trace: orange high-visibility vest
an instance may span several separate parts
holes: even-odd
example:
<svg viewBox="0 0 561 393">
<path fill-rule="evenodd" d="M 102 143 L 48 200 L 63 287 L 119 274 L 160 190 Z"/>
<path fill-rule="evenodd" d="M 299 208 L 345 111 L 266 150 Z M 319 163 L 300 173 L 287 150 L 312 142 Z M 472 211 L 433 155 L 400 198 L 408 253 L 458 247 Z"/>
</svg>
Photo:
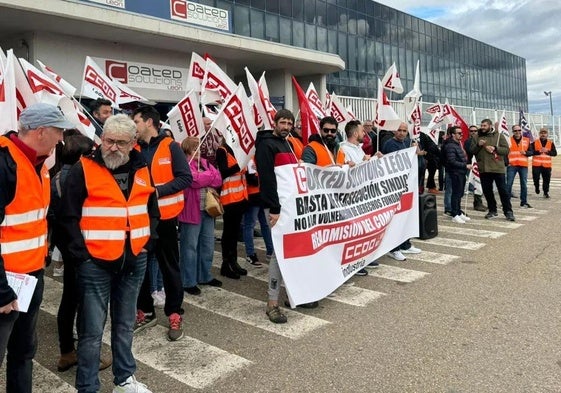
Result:
<svg viewBox="0 0 561 393">
<path fill-rule="evenodd" d="M 6 147 L 16 164 L 16 181 L 14 198 L 5 208 L 5 215 L 3 220 L 0 224 L 0 248 L 5 270 L 17 273 L 30 273 L 43 268 L 48 250 L 47 237 L 47 224 L 46 215 L 50 201 L 50 180 L 48 171 L 45 165 L 42 166 L 39 177 L 34 166 L 27 157 L 8 137 L 0 136 L 0 147 Z"/>
<path fill-rule="evenodd" d="M 540 153 L 542 154 L 532 156 L 532 167 L 537 167 L 552 168 L 552 158 L 546 153 Z M 537 153 L 541 148 L 541 142 L 538 138 L 538 140 L 534 141 L 534 149 Z M 552 141 L 548 139 L 545 148 L 550 151 L 552 147 Z"/>
<path fill-rule="evenodd" d="M 173 180 L 174 179 L 170 146 L 174 141 L 171 137 L 165 137 L 159 144 L 153 158 L 150 168 L 151 175 L 155 186 L 159 186 Z M 184 203 L 184 198 L 183 189 L 177 193 L 159 197 L 158 202 L 160 213 L 160 219 L 165 220 L 177 217 L 183 209 Z"/>
<path fill-rule="evenodd" d="M 84 202 L 82 209 L 82 217 L 80 221 L 80 227 L 88 251 L 92 257 L 103 260 L 112 261 L 122 256 L 124 251 L 126 238 L 128 231 L 132 253 L 137 256 L 150 238 L 150 220 L 147 209 L 148 197 L 155 191 L 150 182 L 150 174 L 147 166 L 136 170 L 127 201 L 112 174 L 106 167 L 100 165 L 88 158 L 82 157 L 81 161 L 88 195 Z"/>
<path fill-rule="evenodd" d="M 298 138 L 293 136 L 289 136 L 285 139 L 290 143 L 292 147 L 297 160 L 301 160 L 302 154 L 304 147 L 302 141 Z"/>
<path fill-rule="evenodd" d="M 510 167 L 511 166 L 528 167 L 528 157 L 522 154 L 521 151 L 527 151 L 530 145 L 529 138 L 523 136 L 518 144 L 513 137 L 511 137 L 510 150 L 508 157 Z"/>
<path fill-rule="evenodd" d="M 325 145 L 317 141 L 313 141 L 308 144 L 314 151 L 316 155 L 317 160 L 316 165 L 324 167 L 335 164 L 345 164 L 345 157 L 344 153 L 341 148 L 338 150 L 337 155 L 335 162 L 333 162 L 333 156 L 332 154 Z"/>
<path fill-rule="evenodd" d="M 223 205 L 227 205 L 249 199 L 248 198 L 246 183 L 244 171 L 243 170 L 224 179 L 220 194 L 220 200 Z M 227 155 L 227 164 L 229 168 L 237 164 L 237 161 L 233 155 L 228 152 L 222 145 L 219 149 L 223 149 Z"/>
</svg>

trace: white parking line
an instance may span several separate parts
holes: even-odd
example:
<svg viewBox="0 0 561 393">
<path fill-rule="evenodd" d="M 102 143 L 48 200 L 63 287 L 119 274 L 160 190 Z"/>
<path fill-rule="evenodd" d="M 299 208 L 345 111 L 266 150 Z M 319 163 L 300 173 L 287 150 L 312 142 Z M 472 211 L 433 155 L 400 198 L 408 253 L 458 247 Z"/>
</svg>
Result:
<svg viewBox="0 0 561 393">
<path fill-rule="evenodd" d="M 439 232 L 449 233 L 461 235 L 465 235 L 477 237 L 497 239 L 507 234 L 503 232 L 490 231 L 478 229 L 470 229 L 463 226 L 446 226 L 442 225 L 438 227 Z"/>
<path fill-rule="evenodd" d="M 471 250 L 477 250 L 485 246 L 485 243 L 481 243 L 463 240 L 453 239 L 449 238 L 437 237 L 436 238 L 424 240 L 416 240 L 416 242 L 441 246 L 456 248 Z"/>
<path fill-rule="evenodd" d="M 409 283 L 413 282 L 430 274 L 431 273 L 424 272 L 387 265 L 381 264 L 378 268 L 369 270 L 369 276 L 377 277 L 400 282 Z M 403 261 L 402 263 L 407 263 L 407 261 Z"/>
<path fill-rule="evenodd" d="M 460 258 L 460 257 L 455 255 L 445 254 L 433 252 L 423 250 L 420 254 L 406 254 L 407 260 L 416 260 L 424 262 L 433 263 L 442 265 L 446 265 Z"/>
</svg>

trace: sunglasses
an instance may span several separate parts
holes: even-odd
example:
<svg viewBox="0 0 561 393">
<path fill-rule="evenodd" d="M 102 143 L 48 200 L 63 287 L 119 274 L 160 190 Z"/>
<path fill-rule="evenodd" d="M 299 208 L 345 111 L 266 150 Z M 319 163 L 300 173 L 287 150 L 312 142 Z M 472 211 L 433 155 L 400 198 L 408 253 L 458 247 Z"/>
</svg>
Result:
<svg viewBox="0 0 561 393">
<path fill-rule="evenodd" d="M 337 133 L 337 129 L 335 128 L 322 128 L 322 131 L 325 133 L 330 133 L 335 134 Z"/>
</svg>

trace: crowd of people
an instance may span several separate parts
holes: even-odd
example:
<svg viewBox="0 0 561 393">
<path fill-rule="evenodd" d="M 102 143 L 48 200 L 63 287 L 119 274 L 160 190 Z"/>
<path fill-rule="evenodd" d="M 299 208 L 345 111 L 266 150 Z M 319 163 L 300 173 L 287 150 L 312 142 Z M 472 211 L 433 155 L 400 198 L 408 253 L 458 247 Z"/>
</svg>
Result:
<svg viewBox="0 0 561 393">
<path fill-rule="evenodd" d="M 174 342 L 183 338 L 183 295 L 201 296 L 200 286 L 222 287 L 222 282 L 212 274 L 215 243 L 215 218 L 204 209 L 207 196 L 216 190 L 223 205 L 220 276 L 237 281 L 248 272 L 238 263 L 238 235 L 242 233 L 247 262 L 256 269 L 268 263 L 268 290 L 265 314 L 272 323 L 287 323 L 288 317 L 280 306 L 282 277 L 270 232 L 282 214 L 274 167 L 301 162 L 322 166 L 353 165 L 409 147 L 416 147 L 419 172 L 419 193 L 425 192 L 425 173 L 428 168 L 427 193 L 445 192 L 444 210 L 457 225 L 470 220 L 461 205 L 468 173 L 473 169 L 471 157 L 476 158 L 489 220 L 498 216 L 493 187 L 497 188 L 505 218 L 514 221 L 512 206 L 514 177 L 518 174 L 520 182 L 520 206 L 528 209 L 527 176 L 531 156 L 535 192 L 549 198 L 551 159 L 557 152 L 545 129 L 540 130 L 539 139 L 531 143 L 515 124 L 509 141 L 492 127 L 490 119 L 483 119 L 480 127 L 472 126 L 465 144 L 460 127 L 450 126 L 438 145 L 426 136 L 411 141 L 407 124 L 402 122 L 396 131 L 376 130 L 370 120 L 348 122 L 342 131 L 334 117 L 320 119 L 320 132 L 303 141 L 293 113 L 285 108 L 276 112 L 273 129 L 257 132 L 255 155 L 246 167 L 239 166 L 233 151 L 205 117 L 205 138 L 188 137 L 178 144 L 161 123 L 158 111 L 150 106 L 139 107 L 129 115 L 112 113 L 110 101 L 96 100 L 91 110 L 98 123 L 99 147 L 75 130 L 56 107 L 46 104 L 35 104 L 21 112 L 19 129 L 0 136 L 0 365 L 6 352 L 7 392 L 31 392 L 32 361 L 37 349 L 36 323 L 44 289 L 44 266 L 50 250 L 57 249 L 64 264 L 63 291 L 57 318 L 60 356 L 57 366 L 62 373 L 77 364 L 76 387 L 80 393 L 100 391 L 99 371 L 112 365 L 114 392 L 149 392 L 148 388 L 135 378 L 136 363 L 131 350 L 134 334 L 157 323 L 155 308 L 162 306 L 168 328 L 167 339 Z M 38 279 L 28 312 L 20 312 L 16 295 L 7 282 L 7 272 L 30 274 Z M 407 240 L 386 254 L 397 261 L 422 251 Z M 108 315 L 111 319 L 111 356 L 102 353 L 102 336 Z M 256 254 L 253 239 L 257 220 L 266 248 L 264 261 Z M 49 173 L 44 162 L 56 147 L 57 163 Z M 474 200 L 474 208 L 482 210 L 482 199 Z M 306 308 L 317 308 L 318 302 L 299 305 Z M 365 276 L 369 272 L 362 268 L 356 275 Z M 433 176 L 439 171 L 438 190 Z M 378 261 L 371 261 L 369 267 L 378 267 Z M 74 325 L 78 333 L 75 347 Z"/>
</svg>

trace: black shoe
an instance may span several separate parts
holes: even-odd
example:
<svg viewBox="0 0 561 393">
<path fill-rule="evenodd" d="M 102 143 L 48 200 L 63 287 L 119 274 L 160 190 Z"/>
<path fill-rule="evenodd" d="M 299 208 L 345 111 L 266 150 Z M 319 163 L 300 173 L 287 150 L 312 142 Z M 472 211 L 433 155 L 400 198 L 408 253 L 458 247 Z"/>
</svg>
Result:
<svg viewBox="0 0 561 393">
<path fill-rule="evenodd" d="M 474 205 L 474 209 L 475 211 L 479 211 L 482 212 L 487 211 L 487 208 L 483 205 Z"/>
<path fill-rule="evenodd" d="M 247 270 L 241 267 L 237 262 L 238 261 L 233 261 L 231 264 L 230 262 L 230 266 L 233 271 L 237 273 L 241 276 L 243 276 L 247 275 Z"/>
<path fill-rule="evenodd" d="M 298 307 L 308 309 L 313 309 L 318 307 L 319 306 L 319 302 L 315 301 L 316 302 L 306 303 L 296 306 Z M 286 307 L 290 307 L 290 303 L 287 299 L 284 303 L 284 304 Z"/>
<path fill-rule="evenodd" d="M 246 261 L 252 265 L 256 267 L 261 267 L 263 266 L 261 262 L 260 263 L 256 254 L 253 254 L 246 257 Z"/>
<path fill-rule="evenodd" d="M 535 192 L 536 194 L 540 194 L 540 190 L 538 186 L 535 186 Z"/>
<path fill-rule="evenodd" d="M 200 283 L 200 285 L 206 285 L 216 287 L 222 287 L 222 282 L 214 278 L 208 282 L 204 283 Z"/>
<path fill-rule="evenodd" d="M 193 295 L 199 295 L 201 294 L 201 290 L 196 286 L 192 286 L 194 287 L 187 287 L 183 288 L 186 293 Z"/>
<path fill-rule="evenodd" d="M 515 221 L 515 216 L 514 218 L 513 212 L 510 211 L 510 212 L 505 213 L 505 216 L 508 221 Z"/>
<path fill-rule="evenodd" d="M 498 213 L 496 212 L 490 212 L 485 215 L 485 219 L 493 219 L 497 217 L 498 217 Z"/>
<path fill-rule="evenodd" d="M 354 274 L 357 276 L 366 276 L 368 275 L 368 271 L 366 269 L 362 269 L 360 270 L 356 273 Z"/>
<path fill-rule="evenodd" d="M 525 208 L 532 208 L 532 206 L 530 204 L 526 203 L 525 204 L 521 204 L 520 207 Z"/>
<path fill-rule="evenodd" d="M 373 261 L 366 266 L 368 267 L 375 268 L 379 267 L 379 263 L 377 261 Z"/>
<path fill-rule="evenodd" d="M 229 264 L 225 263 L 224 262 L 221 268 L 220 273 L 220 274 L 225 277 L 233 279 L 240 279 L 240 274 L 233 270 L 232 269 Z"/>
<path fill-rule="evenodd" d="M 544 193 L 544 197 L 547 199 L 551 198 L 550 197 L 549 193 Z"/>
<path fill-rule="evenodd" d="M 448 216 L 452 217 L 452 212 L 448 211 L 445 211 L 444 214 Z"/>
</svg>

